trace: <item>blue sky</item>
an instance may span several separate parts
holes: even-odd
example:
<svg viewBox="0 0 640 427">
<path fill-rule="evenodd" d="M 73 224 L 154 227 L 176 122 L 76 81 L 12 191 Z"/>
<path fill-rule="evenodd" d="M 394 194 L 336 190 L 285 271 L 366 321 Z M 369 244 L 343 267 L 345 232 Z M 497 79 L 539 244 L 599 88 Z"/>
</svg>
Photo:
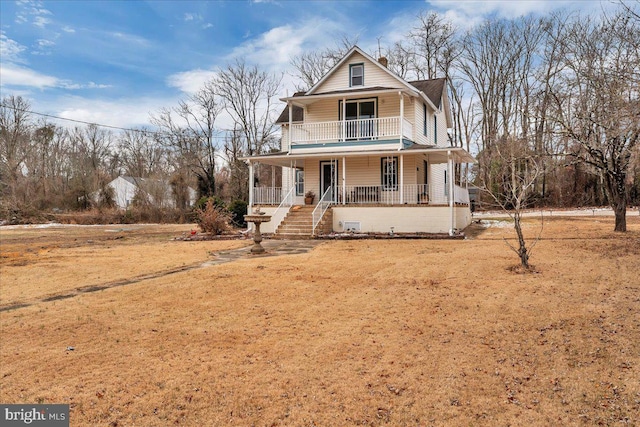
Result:
<svg viewBox="0 0 640 427">
<path fill-rule="evenodd" d="M 20 95 L 29 100 L 34 111 L 79 120 L 124 127 L 149 125 L 149 115 L 163 107 L 171 107 L 197 89 L 221 67 L 239 57 L 270 72 L 284 73 L 282 96 L 293 90 L 295 83 L 291 77 L 290 58 L 303 52 L 333 45 L 341 35 L 358 35 L 361 48 L 372 52 L 379 36 L 383 44 L 391 44 L 403 36 L 414 24 L 418 12 L 433 10 L 444 14 L 460 27 L 472 26 L 488 16 L 513 17 L 529 13 L 545 13 L 558 8 L 598 12 L 611 3 L 595 1 L 522 0 L 516 1 L 276 1 L 108 1 L 16 1 L 0 0 L 0 96 Z"/>
</svg>

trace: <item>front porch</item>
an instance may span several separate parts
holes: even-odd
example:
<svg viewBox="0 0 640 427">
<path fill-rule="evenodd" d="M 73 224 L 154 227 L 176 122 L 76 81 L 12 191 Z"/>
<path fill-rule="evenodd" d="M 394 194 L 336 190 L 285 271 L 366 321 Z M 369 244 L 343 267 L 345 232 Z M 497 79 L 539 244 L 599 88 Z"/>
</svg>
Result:
<svg viewBox="0 0 640 427">
<path fill-rule="evenodd" d="M 379 206 L 414 205 L 422 206 L 427 205 L 435 206 L 440 205 L 448 206 L 450 202 L 449 191 L 440 186 L 425 184 L 409 184 L 390 188 L 380 185 L 346 185 L 334 188 L 335 194 L 328 192 L 326 199 L 334 205 L 364 206 L 362 205 Z M 285 199 L 288 192 L 281 187 L 254 187 L 253 191 L 252 204 L 263 207 L 280 205 Z M 453 203 L 457 205 L 469 205 L 469 194 L 467 189 L 454 183 L 453 190 Z M 317 204 L 321 197 L 316 197 L 313 204 Z"/>
</svg>

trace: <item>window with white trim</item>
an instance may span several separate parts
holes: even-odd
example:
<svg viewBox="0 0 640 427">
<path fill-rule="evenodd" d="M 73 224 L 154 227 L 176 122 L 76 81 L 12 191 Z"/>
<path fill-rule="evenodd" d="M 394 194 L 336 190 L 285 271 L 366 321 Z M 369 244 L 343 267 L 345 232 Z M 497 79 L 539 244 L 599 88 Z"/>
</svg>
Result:
<svg viewBox="0 0 640 427">
<path fill-rule="evenodd" d="M 426 104 L 423 103 L 423 135 L 426 136 L 427 136 L 427 108 Z"/>
<path fill-rule="evenodd" d="M 364 64 L 352 64 L 349 69 L 350 77 L 350 87 L 357 86 L 364 86 Z"/>
<path fill-rule="evenodd" d="M 437 116 L 438 115 L 434 114 L 434 136 L 433 141 L 434 139 L 434 144 L 437 144 Z"/>
<path fill-rule="evenodd" d="M 398 157 L 383 157 L 381 160 L 381 178 L 382 182 L 383 190 L 397 190 L 398 186 Z"/>
<path fill-rule="evenodd" d="M 296 196 L 300 196 L 304 195 L 304 170 L 297 169 L 295 173 L 295 178 Z"/>
</svg>

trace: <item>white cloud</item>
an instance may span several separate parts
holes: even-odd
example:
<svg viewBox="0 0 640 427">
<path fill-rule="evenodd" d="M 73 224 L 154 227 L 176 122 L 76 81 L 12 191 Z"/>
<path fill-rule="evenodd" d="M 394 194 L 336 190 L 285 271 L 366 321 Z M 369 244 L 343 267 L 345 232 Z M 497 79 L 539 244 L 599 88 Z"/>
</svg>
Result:
<svg viewBox="0 0 640 427">
<path fill-rule="evenodd" d="M 98 84 L 92 81 L 86 84 L 72 83 L 68 81 L 60 81 L 58 85 L 61 88 L 74 90 L 81 89 L 101 89 L 113 87 L 112 85 Z"/>
<path fill-rule="evenodd" d="M 31 23 L 35 26 L 40 28 L 44 28 L 53 21 L 48 17 L 54 15 L 51 11 L 43 7 L 42 1 L 18 1 L 17 4 L 20 9 L 16 14 L 15 23 L 22 24 L 28 22 L 30 18 L 32 19 Z"/>
<path fill-rule="evenodd" d="M 314 18 L 297 25 L 289 24 L 273 28 L 268 31 L 248 40 L 234 49 L 226 59 L 243 58 L 248 62 L 258 64 L 272 71 L 276 70 L 281 71 L 289 66 L 291 58 L 304 52 L 326 46 L 335 39 L 335 35 L 340 33 L 342 28 L 338 22 Z"/>
<path fill-rule="evenodd" d="M 55 77 L 39 73 L 33 70 L 10 63 L 0 63 L 0 73 L 2 76 L 2 86 L 8 85 L 13 86 L 24 86 L 33 87 L 41 89 L 49 87 L 56 87 L 60 81 Z"/>
<path fill-rule="evenodd" d="M 207 23 L 203 25 L 202 24 L 202 29 L 206 29 L 214 27 L 213 26 L 213 24 L 211 23 Z"/>
<path fill-rule="evenodd" d="M 26 47 L 11 39 L 7 37 L 3 30 L 0 33 L 0 56 L 3 62 L 24 62 L 20 57 L 20 53 L 24 51 Z"/>
<path fill-rule="evenodd" d="M 203 19 L 201 15 L 200 14 L 192 13 L 185 13 L 184 16 L 184 20 L 185 22 L 196 21 L 202 21 Z"/>
<path fill-rule="evenodd" d="M 177 88 L 188 94 L 194 94 L 203 87 L 204 83 L 215 77 L 216 73 L 212 70 L 195 69 L 190 71 L 181 72 L 171 75 L 166 79 L 168 86 Z"/>
<path fill-rule="evenodd" d="M 36 88 L 41 90 L 49 88 L 60 88 L 69 90 L 88 89 L 102 89 L 111 87 L 111 85 L 99 84 L 91 82 L 85 84 L 73 83 L 72 81 L 60 79 L 54 76 L 43 74 L 31 69 L 9 62 L 2 62 L 0 65 L 0 73 L 2 76 L 1 83 L 2 87 L 11 86 L 13 91 L 14 87 L 27 87 Z"/>
<path fill-rule="evenodd" d="M 76 31 L 76 30 L 68 26 L 64 26 L 63 28 L 62 26 L 62 30 L 67 33 L 75 33 Z"/>
<path fill-rule="evenodd" d="M 40 48 L 48 48 L 54 46 L 55 46 L 55 42 L 54 42 L 50 40 L 42 39 L 38 39 L 37 42 L 37 46 Z"/>
<path fill-rule="evenodd" d="M 177 104 L 177 99 L 157 98 L 146 98 L 142 97 L 118 99 L 114 100 L 90 99 L 74 96 L 69 96 L 58 100 L 55 105 L 44 105 L 40 107 L 47 111 L 53 111 L 51 114 L 68 119 L 119 127 L 128 128 L 142 126 L 150 126 L 149 114 L 158 112 L 161 108 Z M 73 122 L 61 121 L 61 125 L 73 126 Z"/>
<path fill-rule="evenodd" d="M 34 25 L 40 28 L 43 28 L 50 23 L 51 23 L 51 20 L 48 18 L 42 16 L 38 16 L 34 18 L 33 25 Z"/>
</svg>

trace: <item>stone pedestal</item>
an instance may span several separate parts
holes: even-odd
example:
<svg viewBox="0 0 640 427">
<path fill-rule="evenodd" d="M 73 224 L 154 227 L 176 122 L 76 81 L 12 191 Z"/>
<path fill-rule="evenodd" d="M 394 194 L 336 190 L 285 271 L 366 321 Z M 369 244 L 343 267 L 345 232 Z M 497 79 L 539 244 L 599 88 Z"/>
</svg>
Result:
<svg viewBox="0 0 640 427">
<path fill-rule="evenodd" d="M 261 212 L 257 212 L 257 213 L 245 215 L 244 216 L 245 221 L 255 224 L 254 241 L 254 245 L 251 249 L 251 254 L 261 254 L 265 252 L 265 249 L 261 245 L 262 237 L 260 227 L 263 222 L 269 222 L 272 217 Z"/>
</svg>

